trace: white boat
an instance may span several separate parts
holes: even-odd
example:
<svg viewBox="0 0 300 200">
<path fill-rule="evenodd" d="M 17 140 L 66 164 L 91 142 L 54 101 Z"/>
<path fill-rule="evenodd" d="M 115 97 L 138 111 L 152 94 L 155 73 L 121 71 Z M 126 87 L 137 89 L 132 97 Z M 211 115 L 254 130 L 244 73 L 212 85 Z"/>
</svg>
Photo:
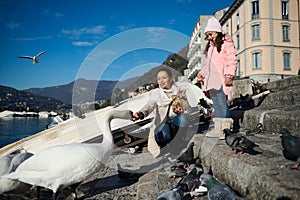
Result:
<svg viewBox="0 0 300 200">
<path fill-rule="evenodd" d="M 14 111 L 9 111 L 5 110 L 5 111 L 0 112 L 0 117 L 13 117 Z"/>
<path fill-rule="evenodd" d="M 128 99 L 127 100 L 115 107 L 110 106 L 105 108 L 88 113 L 85 113 L 85 118 L 73 117 L 65 121 L 62 121 L 55 126 L 51 128 L 42 131 L 34 135 L 24 138 L 16 142 L 10 144 L 0 149 L 0 157 L 1 157 L 19 148 L 23 148 L 32 153 L 36 153 L 45 148 L 52 146 L 65 144 L 70 143 L 78 143 L 87 141 L 93 139 L 101 134 L 101 129 L 99 121 L 101 115 L 106 112 L 113 109 L 121 110 L 128 109 L 134 112 L 138 111 L 149 99 L 149 92 Z M 199 98 L 203 98 L 204 96 L 200 88 L 190 83 L 180 83 L 180 85 L 186 89 L 189 101 L 192 107 L 197 107 L 198 105 Z M 112 131 L 119 129 L 123 127 L 131 125 L 134 126 L 135 124 L 132 120 L 117 119 L 113 119 L 111 123 L 111 127 Z M 151 114 L 148 118 L 152 118 Z"/>
</svg>

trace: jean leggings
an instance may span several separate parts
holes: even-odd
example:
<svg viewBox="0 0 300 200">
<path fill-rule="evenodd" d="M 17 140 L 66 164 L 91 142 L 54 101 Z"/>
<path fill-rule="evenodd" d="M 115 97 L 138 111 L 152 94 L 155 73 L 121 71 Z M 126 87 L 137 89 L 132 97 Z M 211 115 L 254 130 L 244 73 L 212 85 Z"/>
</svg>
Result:
<svg viewBox="0 0 300 200">
<path fill-rule="evenodd" d="M 166 123 L 159 125 L 161 126 L 157 129 L 159 130 L 155 135 L 155 139 L 156 141 L 159 145 L 167 143 L 171 141 L 174 137 L 176 133 L 172 133 L 175 128 L 176 127 L 183 128 L 188 126 L 189 124 L 189 122 L 187 116 L 184 114 L 179 114 L 175 116 L 172 121 L 171 124 L 166 124 Z"/>
</svg>

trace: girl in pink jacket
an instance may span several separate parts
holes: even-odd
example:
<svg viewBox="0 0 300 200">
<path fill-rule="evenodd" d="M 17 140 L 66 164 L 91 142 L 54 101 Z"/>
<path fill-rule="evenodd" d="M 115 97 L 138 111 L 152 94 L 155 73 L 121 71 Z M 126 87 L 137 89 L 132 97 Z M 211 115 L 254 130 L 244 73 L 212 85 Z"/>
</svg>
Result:
<svg viewBox="0 0 300 200">
<path fill-rule="evenodd" d="M 207 25 L 205 29 L 205 34 L 208 40 L 207 45 L 205 49 L 206 59 L 203 66 L 202 70 L 197 74 L 198 82 L 202 82 L 202 89 L 206 96 L 212 99 L 214 106 L 214 118 L 229 118 L 230 116 L 229 107 L 228 109 L 227 101 L 231 101 L 233 97 L 233 79 L 235 75 L 236 71 L 237 63 L 236 50 L 233 42 L 230 36 L 222 33 L 221 26 L 219 22 L 216 18 L 212 17 L 208 21 Z"/>
</svg>

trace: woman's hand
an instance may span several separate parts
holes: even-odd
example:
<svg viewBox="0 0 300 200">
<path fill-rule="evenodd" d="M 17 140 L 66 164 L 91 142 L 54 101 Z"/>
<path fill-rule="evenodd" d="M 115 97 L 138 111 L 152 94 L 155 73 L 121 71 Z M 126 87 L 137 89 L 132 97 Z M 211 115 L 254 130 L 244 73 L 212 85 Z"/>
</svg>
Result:
<svg viewBox="0 0 300 200">
<path fill-rule="evenodd" d="M 140 119 L 144 119 L 144 114 L 141 112 L 139 111 L 135 113 L 132 115 L 132 120 L 135 121 Z"/>
<path fill-rule="evenodd" d="M 231 77 L 225 77 L 225 85 L 228 86 L 233 86 L 233 78 Z"/>
<path fill-rule="evenodd" d="M 197 76 L 197 82 L 204 82 L 204 76 L 202 74 L 198 73 Z"/>
</svg>

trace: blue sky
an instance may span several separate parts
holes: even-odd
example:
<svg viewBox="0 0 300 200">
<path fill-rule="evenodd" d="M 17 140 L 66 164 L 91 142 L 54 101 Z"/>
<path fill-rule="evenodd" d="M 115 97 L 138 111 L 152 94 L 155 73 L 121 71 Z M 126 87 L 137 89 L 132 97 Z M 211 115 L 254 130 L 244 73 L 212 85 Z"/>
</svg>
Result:
<svg viewBox="0 0 300 200">
<path fill-rule="evenodd" d="M 0 43 L 1 54 L 0 59 L 0 84 L 18 89 L 23 89 L 61 85 L 69 83 L 80 77 L 96 80 L 120 80 L 140 75 L 151 68 L 163 62 L 170 53 L 176 53 L 187 44 L 195 24 L 200 15 L 211 15 L 216 11 L 231 5 L 235 0 L 218 0 L 213 2 L 205 0 L 82 0 L 65 1 L 50 0 L 0 0 L 0 28 L 1 32 Z M 33 65 L 31 60 L 21 58 L 17 56 L 33 56 L 42 51 L 48 51 L 40 57 L 40 62 Z"/>
</svg>

